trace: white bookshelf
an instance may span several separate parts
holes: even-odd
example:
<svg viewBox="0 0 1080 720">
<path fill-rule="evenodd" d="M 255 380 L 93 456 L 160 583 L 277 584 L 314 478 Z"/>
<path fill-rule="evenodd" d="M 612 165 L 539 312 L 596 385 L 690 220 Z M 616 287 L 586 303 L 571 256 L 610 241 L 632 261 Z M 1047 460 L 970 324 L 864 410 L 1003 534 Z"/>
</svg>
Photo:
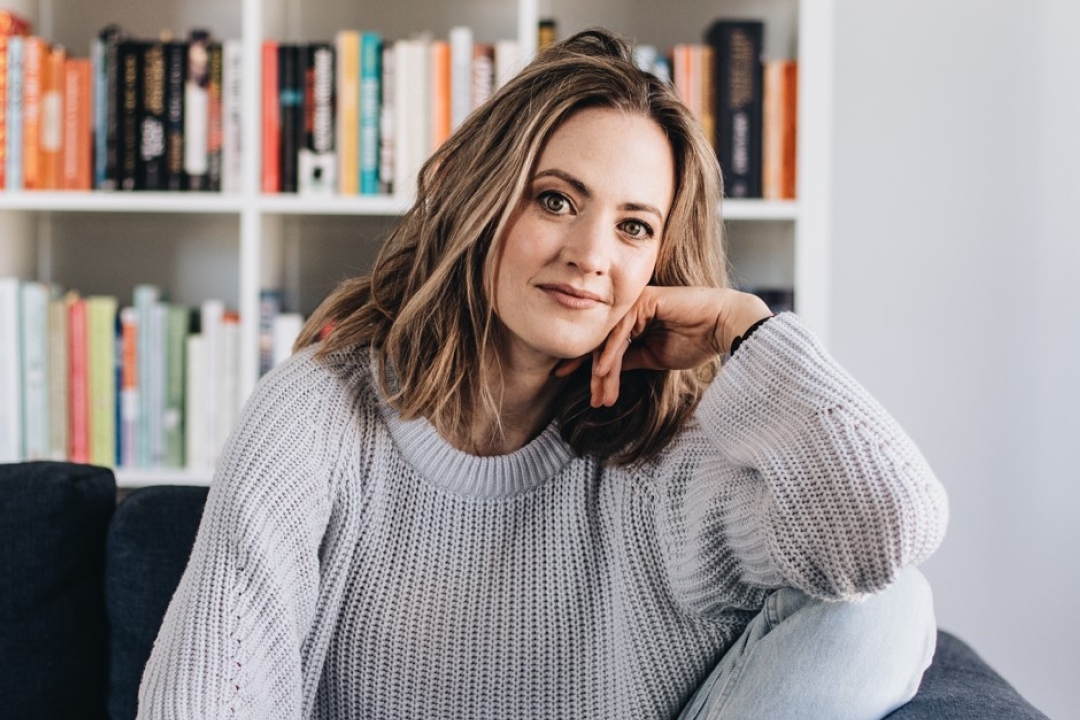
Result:
<svg viewBox="0 0 1080 720">
<path fill-rule="evenodd" d="M 728 200 L 722 209 L 736 273 L 745 280 L 794 286 L 798 311 L 827 343 L 829 334 L 829 264 L 834 0 L 685 0 L 675 5 L 643 0 L 602 0 L 594 4 L 559 0 L 404 0 L 390 5 L 369 0 L 344 6 L 324 0 L 170 0 L 132 5 L 124 0 L 19 0 L 7 6 L 33 20 L 36 32 L 64 45 L 72 55 L 87 56 L 92 35 L 109 22 L 118 22 L 134 36 L 155 37 L 164 26 L 183 37 L 191 27 L 208 27 L 217 38 L 241 38 L 244 55 L 244 146 L 242 187 L 237 194 L 60 192 L 0 192 L 0 274 L 55 282 L 88 293 L 109 293 L 129 303 L 132 288 L 139 282 L 159 282 L 180 302 L 193 305 L 216 296 L 241 313 L 241 389 L 245 396 L 258 380 L 258 296 L 263 287 L 301 288 L 305 306 L 340 279 L 342 267 L 362 271 L 357 258 L 372 258 L 377 240 L 410 203 L 403 197 L 309 197 L 260 193 L 260 69 L 262 40 L 308 41 L 332 39 L 335 30 L 346 27 L 379 29 L 388 40 L 427 30 L 441 38 L 455 24 L 471 25 L 479 41 L 515 36 L 524 48 L 535 49 L 535 29 L 541 16 L 554 15 L 560 38 L 590 25 L 606 25 L 630 37 L 664 49 L 677 42 L 698 42 L 709 23 L 717 17 L 758 17 L 766 21 L 766 55 L 800 60 L 798 201 Z M 125 469 L 117 474 L 122 486 L 209 482 L 209 473 Z M 124 254 L 116 271 L 68 257 L 89 247 L 89 252 Z M 293 267 L 298 258 L 308 262 L 311 255 L 330 269 L 314 284 Z M 309 312 L 311 307 L 296 306 L 285 309 Z"/>
</svg>

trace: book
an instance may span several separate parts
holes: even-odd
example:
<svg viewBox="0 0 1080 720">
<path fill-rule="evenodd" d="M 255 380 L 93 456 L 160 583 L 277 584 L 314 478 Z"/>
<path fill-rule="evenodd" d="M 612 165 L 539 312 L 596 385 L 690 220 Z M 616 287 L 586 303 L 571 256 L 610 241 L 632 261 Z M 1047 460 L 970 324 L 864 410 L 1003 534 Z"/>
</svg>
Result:
<svg viewBox="0 0 1080 720">
<path fill-rule="evenodd" d="M 196 434 L 202 435 L 196 442 L 201 451 L 196 467 L 212 468 L 216 465 L 220 451 L 219 439 L 220 433 L 220 404 L 224 381 L 224 351 L 223 328 L 225 312 L 224 304 L 220 300 L 210 299 L 202 302 L 199 311 L 199 320 L 202 350 L 202 374 L 197 377 L 201 386 L 200 411 L 197 417 L 202 419 L 189 431 L 189 440 Z"/>
<path fill-rule="evenodd" d="M 341 30 L 335 36 L 337 97 L 336 144 L 338 152 L 338 192 L 342 195 L 357 195 L 360 191 L 360 111 L 361 33 L 356 30 Z"/>
<path fill-rule="evenodd" d="M 115 407 L 116 392 L 115 383 L 115 324 L 117 309 L 117 298 L 109 296 L 91 296 L 86 299 L 89 408 L 89 458 L 91 463 L 109 467 L 116 466 Z"/>
<path fill-rule="evenodd" d="M 205 191 L 209 186 L 209 173 L 208 150 L 210 123 L 210 34 L 203 30 L 194 30 L 189 34 L 187 75 L 185 81 L 184 108 L 184 170 L 189 190 Z"/>
<path fill-rule="evenodd" d="M 29 36 L 23 42 L 22 160 L 22 188 L 29 190 L 42 189 L 42 175 L 40 151 L 42 124 L 42 100 L 43 90 L 42 83 L 46 65 L 48 49 L 44 39 L 34 36 Z"/>
<path fill-rule="evenodd" d="M 28 35 L 31 30 L 31 23 L 29 19 L 22 15 L 10 10 L 4 9 L 0 11 L 0 34 L 7 35 Z"/>
<path fill-rule="evenodd" d="M 185 135 L 184 131 L 186 83 L 188 64 L 188 46 L 186 42 L 178 41 L 170 41 L 163 44 L 165 70 L 164 93 L 164 125 L 165 143 L 164 174 L 164 189 L 178 191 L 186 189 L 188 184 L 185 169 Z"/>
<path fill-rule="evenodd" d="M 145 398 L 147 439 L 149 451 L 148 466 L 155 468 L 164 467 L 165 463 L 166 361 L 167 304 L 159 299 L 149 305 L 149 322 L 140 325 L 140 337 L 146 337 L 149 350 L 145 363 L 139 363 L 147 370 L 139 377 L 142 383 L 141 396 Z"/>
<path fill-rule="evenodd" d="M 21 300 L 20 283 L 16 277 L 0 277 L 0 391 L 0 463 L 14 463 L 22 460 L 22 394 L 23 390 L 22 373 L 20 319 L 21 315 L 20 304 Z"/>
<path fill-rule="evenodd" d="M 12 39 L 29 34 L 29 22 L 22 18 L 7 11 L 0 11 L 5 15 L 0 15 L 0 189 L 6 188 L 6 176 L 8 136 L 8 110 L 10 103 L 4 102 L 8 95 L 9 74 L 8 70 L 9 44 Z M 19 50 L 21 55 L 21 43 Z"/>
<path fill-rule="evenodd" d="M 48 317 L 49 289 L 41 282 L 24 282 L 20 287 L 22 386 L 22 405 L 23 444 L 22 455 L 24 460 L 44 460 L 49 458 L 50 442 L 49 394 L 48 387 L 48 354 L 49 350 Z"/>
<path fill-rule="evenodd" d="M 68 313 L 65 301 L 62 297 L 52 296 L 49 301 L 49 316 L 48 325 L 49 347 L 48 361 L 49 365 L 49 389 L 50 459 L 56 461 L 66 460 L 68 451 L 68 438 L 69 360 Z"/>
<path fill-rule="evenodd" d="M 429 43 L 430 70 L 429 79 L 429 98 L 430 116 L 428 153 L 423 158 L 437 150 L 450 135 L 452 125 L 451 88 L 452 75 L 450 46 L 447 41 L 435 40 Z"/>
<path fill-rule="evenodd" d="M 71 462 L 82 463 L 90 463 L 90 410 L 88 324 L 86 300 L 73 291 L 65 297 L 68 310 L 69 338 L 69 424 L 68 437 L 69 441 L 68 458 Z"/>
<path fill-rule="evenodd" d="M 138 337 L 138 313 L 134 307 L 129 306 L 121 309 L 119 314 L 121 355 L 121 379 L 119 396 L 120 414 L 120 451 L 119 464 L 124 467 L 131 468 L 138 466 L 138 433 L 141 403 L 139 398 Z"/>
<path fill-rule="evenodd" d="M 523 65 L 520 48 L 517 40 L 500 40 L 495 43 L 494 56 L 495 73 L 494 90 L 498 89 L 519 72 Z"/>
<path fill-rule="evenodd" d="M 397 90 L 395 67 L 396 48 L 394 43 L 387 42 L 383 44 L 381 55 L 382 65 L 380 96 L 381 102 L 379 117 L 379 147 L 378 192 L 389 195 L 395 191 L 395 179 L 394 175 L 396 162 L 394 155 L 396 143 L 396 116 L 395 101 Z"/>
<path fill-rule="evenodd" d="M 260 293 L 259 353 L 260 365 L 260 377 L 268 372 L 273 366 L 273 326 L 274 318 L 282 312 L 282 291 L 275 289 L 262 289 Z"/>
<path fill-rule="evenodd" d="M 186 395 L 184 405 L 184 413 L 186 424 L 184 452 L 185 464 L 189 471 L 208 468 L 204 423 L 206 390 L 203 385 L 206 376 L 205 357 L 205 348 L 201 334 L 192 333 L 186 337 L 185 360 Z"/>
<path fill-rule="evenodd" d="M 473 77 L 474 41 L 472 29 L 467 26 L 455 26 L 450 29 L 449 34 L 450 62 L 451 130 L 458 128 L 473 109 Z"/>
<path fill-rule="evenodd" d="M 298 189 L 298 153 L 303 141 L 303 99 L 304 89 L 303 80 L 305 55 L 301 52 L 302 48 L 294 44 L 283 44 L 278 46 L 278 93 L 279 107 L 278 114 L 280 126 L 279 163 L 280 193 L 295 193 Z"/>
<path fill-rule="evenodd" d="M 280 170 L 280 115 L 278 89 L 278 58 L 279 50 L 278 43 L 274 41 L 264 41 L 262 47 L 262 106 L 261 111 L 262 133 L 262 179 L 261 188 L 264 193 L 278 193 L 281 187 Z"/>
<path fill-rule="evenodd" d="M 95 81 L 94 92 L 94 186 L 99 189 L 112 190 L 119 186 L 119 148 L 118 139 L 120 104 L 119 84 L 120 74 L 118 48 L 124 35 L 119 26 L 112 24 L 102 29 L 93 43 L 92 49 Z"/>
<path fill-rule="evenodd" d="M 493 91 L 494 85 L 494 45 L 489 43 L 476 43 L 474 47 L 472 70 L 472 93 L 471 102 L 473 108 L 479 107 L 489 99 Z"/>
<path fill-rule="evenodd" d="M 360 85 L 359 108 L 359 189 L 361 194 L 370 195 L 380 192 L 381 139 L 380 134 L 381 110 L 379 106 L 382 95 L 383 71 L 383 43 L 380 35 L 373 32 L 364 32 L 360 39 L 360 60 L 359 81 Z"/>
<path fill-rule="evenodd" d="M 292 355 L 294 345 L 302 329 L 304 320 L 300 313 L 280 313 L 274 318 L 272 327 L 273 343 L 272 363 L 275 366 Z"/>
<path fill-rule="evenodd" d="M 138 113 L 139 133 L 139 150 L 136 189 L 157 191 L 166 189 L 166 143 L 165 126 L 166 112 L 165 99 L 166 77 L 164 46 L 161 42 L 143 43 L 141 58 L 141 101 Z"/>
<path fill-rule="evenodd" d="M 55 190 L 61 188 L 62 160 L 63 122 L 64 110 L 63 106 L 66 56 L 66 50 L 60 46 L 52 46 L 47 51 L 41 77 L 41 128 L 39 140 L 40 189 Z"/>
<path fill-rule="evenodd" d="M 185 407 L 185 378 L 187 338 L 190 323 L 189 310 L 181 305 L 170 304 L 166 310 L 166 373 L 163 425 L 165 450 L 164 465 L 170 468 L 180 468 L 184 466 L 185 452 L 184 445 L 185 423 L 184 413 Z"/>
<path fill-rule="evenodd" d="M 141 140 L 141 129 L 140 116 L 142 100 L 142 57 L 145 44 L 137 41 L 125 40 L 117 46 L 118 77 L 117 100 L 117 189 L 129 191 L 137 190 L 138 185 L 139 163 Z"/>
<path fill-rule="evenodd" d="M 221 187 L 222 159 L 222 129 L 223 125 L 222 110 L 223 52 L 221 43 L 213 42 L 208 47 L 209 57 L 208 63 L 209 76 L 207 116 L 207 178 L 206 185 L 203 189 L 219 193 Z"/>
<path fill-rule="evenodd" d="M 24 38 L 17 36 L 12 36 L 5 39 L 7 48 L 6 91 L 4 99 L 6 100 L 5 127 L 6 140 L 4 144 L 6 149 L 4 188 L 13 191 L 23 190 L 23 87 L 24 71 L 23 60 Z"/>
<path fill-rule="evenodd" d="M 336 86 L 334 78 L 335 52 L 332 46 L 322 43 L 312 43 L 300 49 L 306 56 L 302 81 L 304 86 L 303 107 L 303 142 L 298 149 L 298 191 L 302 194 L 329 195 L 337 192 L 337 157 L 335 153 L 335 106 Z"/>
<path fill-rule="evenodd" d="M 713 48 L 715 83 L 715 145 L 723 176 L 725 196 L 735 198 L 761 198 L 762 72 L 763 22 L 750 20 L 718 20 L 707 31 L 707 42 Z"/>
<path fill-rule="evenodd" d="M 90 59 L 69 58 L 65 65 L 63 112 L 63 139 L 61 145 L 61 190 L 90 190 L 92 186 L 92 71 Z"/>
<path fill-rule="evenodd" d="M 222 47 L 223 78 L 222 85 L 221 191 L 225 193 L 239 193 L 242 188 L 243 112 L 243 90 L 244 76 L 242 43 L 238 40 L 230 39 L 223 42 Z"/>
<path fill-rule="evenodd" d="M 152 440 L 151 417 L 154 410 L 151 406 L 151 388 L 155 381 L 155 351 L 154 344 L 157 339 L 153 331 L 154 308 L 161 300 L 160 288 L 150 284 L 140 284 L 133 289 L 133 305 L 136 314 L 137 338 L 136 356 L 137 360 L 138 407 L 134 457 L 136 467 L 152 467 Z"/>
<path fill-rule="evenodd" d="M 766 199 L 794 199 L 796 194 L 797 128 L 797 86 L 798 66 L 795 60 L 773 60 L 765 62 L 763 82 L 764 97 L 763 102 L 762 189 L 762 196 Z"/>
</svg>

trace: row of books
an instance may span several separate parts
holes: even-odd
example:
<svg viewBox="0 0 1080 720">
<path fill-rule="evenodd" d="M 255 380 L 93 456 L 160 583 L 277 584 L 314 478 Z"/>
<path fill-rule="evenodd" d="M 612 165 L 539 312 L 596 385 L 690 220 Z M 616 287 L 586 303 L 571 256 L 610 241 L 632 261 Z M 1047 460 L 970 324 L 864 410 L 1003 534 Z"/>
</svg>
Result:
<svg viewBox="0 0 1080 720">
<path fill-rule="evenodd" d="M 157 286 L 139 285 L 134 290 L 131 304 L 122 306 L 115 296 L 64 293 L 53 285 L 0 277 L 0 462 L 47 459 L 86 462 L 111 467 L 212 469 L 241 408 L 239 317 L 218 300 L 207 300 L 195 309 L 168 302 Z M 278 330 L 274 361 L 286 356 L 299 328 L 299 318 L 286 312 L 264 317 L 270 332 Z"/>
<path fill-rule="evenodd" d="M 186 40 L 130 38 L 118 25 L 107 26 L 91 41 L 90 58 L 73 57 L 67 48 L 31 34 L 30 24 L 7 10 L 0 15 L 0 114 L 0 188 L 11 190 L 86 190 L 93 189 L 238 191 L 240 187 L 241 89 L 241 55 L 239 41 L 215 41 L 207 30 L 193 30 Z"/>
</svg>

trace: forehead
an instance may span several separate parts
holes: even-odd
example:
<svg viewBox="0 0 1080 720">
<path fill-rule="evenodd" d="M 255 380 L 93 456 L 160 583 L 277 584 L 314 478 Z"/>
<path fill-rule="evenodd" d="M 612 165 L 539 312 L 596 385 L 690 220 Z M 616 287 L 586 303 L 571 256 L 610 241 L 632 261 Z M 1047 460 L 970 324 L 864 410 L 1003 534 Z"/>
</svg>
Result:
<svg viewBox="0 0 1080 720">
<path fill-rule="evenodd" d="M 555 168 L 574 176 L 594 192 L 614 196 L 617 201 L 647 203 L 662 208 L 666 214 L 673 195 L 675 166 L 672 149 L 663 129 L 651 119 L 636 113 L 607 108 L 588 108 L 574 113 L 557 128 L 542 148 L 534 174 Z"/>
</svg>

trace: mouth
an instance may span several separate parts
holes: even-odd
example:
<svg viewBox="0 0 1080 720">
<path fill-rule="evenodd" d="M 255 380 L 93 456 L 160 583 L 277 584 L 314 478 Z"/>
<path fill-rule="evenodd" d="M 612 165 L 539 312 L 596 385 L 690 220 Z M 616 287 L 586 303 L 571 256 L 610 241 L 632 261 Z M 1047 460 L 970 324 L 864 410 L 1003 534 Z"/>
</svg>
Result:
<svg viewBox="0 0 1080 720">
<path fill-rule="evenodd" d="M 567 284 L 539 284 L 538 288 L 559 304 L 572 309 L 587 309 L 606 304 L 606 299 L 596 294 Z"/>
</svg>

